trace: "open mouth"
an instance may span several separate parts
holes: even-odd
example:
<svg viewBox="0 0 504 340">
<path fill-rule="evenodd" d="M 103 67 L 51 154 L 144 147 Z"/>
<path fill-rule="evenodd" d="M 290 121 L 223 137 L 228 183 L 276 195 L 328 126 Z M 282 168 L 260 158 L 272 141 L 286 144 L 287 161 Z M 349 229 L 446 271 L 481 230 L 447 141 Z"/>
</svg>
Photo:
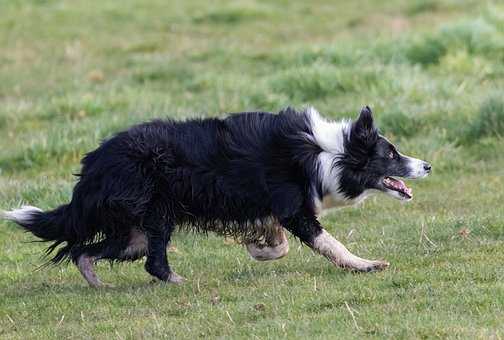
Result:
<svg viewBox="0 0 504 340">
<path fill-rule="evenodd" d="M 408 188 L 403 181 L 390 177 L 389 178 L 388 176 L 383 179 L 383 183 L 384 187 L 388 189 L 396 192 L 400 194 L 400 196 L 405 198 L 410 200 L 413 196 L 412 195 L 412 189 Z"/>
</svg>

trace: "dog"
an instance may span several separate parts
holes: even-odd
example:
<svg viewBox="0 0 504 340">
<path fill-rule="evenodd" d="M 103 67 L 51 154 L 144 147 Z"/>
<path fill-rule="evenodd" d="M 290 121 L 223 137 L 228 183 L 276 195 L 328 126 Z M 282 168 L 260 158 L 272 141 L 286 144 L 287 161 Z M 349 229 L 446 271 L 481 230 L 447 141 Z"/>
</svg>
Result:
<svg viewBox="0 0 504 340">
<path fill-rule="evenodd" d="M 332 121 L 324 118 L 312 107 L 298 111 L 289 107 L 276 114 L 264 112 L 231 113 L 227 118 L 194 119 L 181 122 L 170 120 L 157 120 L 137 125 L 102 142 L 97 149 L 85 155 L 81 162 L 82 167 L 70 202 L 47 212 L 30 206 L 2 213 L 4 218 L 12 221 L 42 240 L 52 242 L 46 253 L 56 252 L 50 261 L 55 264 L 72 260 L 92 288 L 102 285 L 92 266 L 97 260 L 132 261 L 146 256 L 145 270 L 159 280 L 178 284 L 185 280 L 169 267 L 166 251 L 175 228 L 216 233 L 241 239 L 254 259 L 271 260 L 285 256 L 288 251 L 287 230 L 303 243 L 339 267 L 364 272 L 381 270 L 390 265 L 384 261 L 363 259 L 353 254 L 325 230 L 317 219 L 324 198 L 330 196 L 336 205 L 351 205 L 362 201 L 373 193 L 381 192 L 400 200 L 412 200 L 412 191 L 398 177 L 411 179 L 425 177 L 431 172 L 431 165 L 425 161 L 402 155 L 378 130 L 374 123 L 372 111 L 366 105 L 355 120 Z"/>
</svg>

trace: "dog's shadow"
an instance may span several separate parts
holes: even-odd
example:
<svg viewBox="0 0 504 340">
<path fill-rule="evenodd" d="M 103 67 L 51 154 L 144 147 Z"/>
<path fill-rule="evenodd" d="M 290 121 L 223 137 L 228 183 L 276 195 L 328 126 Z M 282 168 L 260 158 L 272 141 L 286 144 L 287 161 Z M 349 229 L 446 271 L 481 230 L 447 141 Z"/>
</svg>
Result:
<svg viewBox="0 0 504 340">
<path fill-rule="evenodd" d="M 13 281 L 6 287 L 2 291 L 3 298 L 8 299 L 44 299 L 51 295 L 58 296 L 65 296 L 70 297 L 73 295 L 84 295 L 93 296 L 112 293 L 134 294 L 140 291 L 156 290 L 159 287 L 184 287 L 153 280 L 147 277 L 144 279 L 132 280 L 125 282 L 123 278 L 118 284 L 110 283 L 98 288 L 90 287 L 82 278 L 77 278 L 82 282 L 75 282 L 75 278 L 70 278 L 66 281 L 36 282 L 29 278 L 17 279 Z M 185 283 L 190 285 L 190 282 Z"/>
<path fill-rule="evenodd" d="M 51 280 L 43 281 L 35 280 L 29 276 L 10 280 L 2 292 L 3 297 L 7 299 L 42 299 L 50 295 L 57 295 L 70 296 L 75 294 L 80 296 L 85 295 L 93 296 L 106 293 L 117 293 L 130 294 L 140 291 L 144 292 L 150 290 L 154 291 L 159 288 L 173 287 L 173 289 L 187 288 L 192 291 L 200 277 L 206 276 L 189 277 L 187 281 L 181 285 L 175 285 L 158 281 L 148 277 L 142 278 L 127 278 L 121 277 L 116 283 L 107 281 L 105 286 L 97 288 L 89 287 L 83 279 L 68 275 L 67 280 Z M 257 263 L 253 265 L 223 273 L 221 279 L 229 284 L 243 286 L 248 284 L 254 288 L 257 280 L 277 280 L 281 278 L 292 280 L 298 277 L 328 277 L 340 279 L 357 273 L 336 268 L 329 265 L 323 266 L 307 266 L 286 264 L 282 265 L 267 263 Z"/>
</svg>

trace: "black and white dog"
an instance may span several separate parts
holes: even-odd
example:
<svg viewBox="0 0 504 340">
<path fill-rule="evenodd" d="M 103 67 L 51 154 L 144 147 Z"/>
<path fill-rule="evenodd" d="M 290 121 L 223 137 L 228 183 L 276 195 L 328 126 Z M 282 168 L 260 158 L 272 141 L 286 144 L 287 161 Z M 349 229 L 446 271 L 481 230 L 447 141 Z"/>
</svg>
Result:
<svg viewBox="0 0 504 340">
<path fill-rule="evenodd" d="M 270 260 L 284 256 L 288 250 L 287 239 L 283 230 L 287 230 L 312 249 L 328 258 L 335 265 L 357 271 L 380 270 L 388 266 L 387 262 L 362 259 L 352 254 L 323 228 L 317 219 L 324 197 L 330 195 L 337 204 L 352 204 L 361 201 L 373 192 L 382 192 L 401 200 L 412 200 L 412 192 L 403 182 L 395 177 L 416 178 L 427 176 L 431 170 L 429 163 L 400 154 L 394 146 L 377 132 L 370 108 L 365 106 L 356 121 L 328 121 L 312 108 L 299 112 L 289 108 L 277 114 L 258 112 L 234 114 L 224 119 L 204 119 L 181 122 L 159 120 L 137 125 L 103 142 L 96 150 L 89 153 L 82 159 L 82 169 L 70 203 L 46 212 L 29 205 L 3 214 L 4 218 L 11 220 L 43 240 L 53 242 L 47 253 L 57 250 L 52 262 L 57 263 L 71 258 L 91 286 L 102 285 L 93 270 L 94 262 L 103 259 L 116 261 L 135 260 L 147 255 L 145 270 L 160 280 L 175 283 L 184 281 L 169 267 L 166 250 L 176 226 L 205 232 L 210 231 L 239 238 L 253 257 L 259 260 Z"/>
</svg>

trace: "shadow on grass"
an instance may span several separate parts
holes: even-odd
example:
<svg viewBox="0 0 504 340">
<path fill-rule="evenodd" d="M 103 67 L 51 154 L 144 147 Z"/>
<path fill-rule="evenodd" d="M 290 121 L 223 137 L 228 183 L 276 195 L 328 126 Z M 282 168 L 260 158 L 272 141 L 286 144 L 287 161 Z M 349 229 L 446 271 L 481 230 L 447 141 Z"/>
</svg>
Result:
<svg viewBox="0 0 504 340">
<path fill-rule="evenodd" d="M 2 293 L 4 299 L 42 299 L 50 295 L 59 295 L 63 296 L 78 295 L 81 299 L 84 295 L 91 297 L 118 293 L 123 294 L 135 294 L 139 291 L 145 292 L 157 290 L 159 288 L 164 288 L 175 289 L 184 287 L 184 285 L 179 286 L 163 282 L 151 280 L 149 277 L 129 282 L 122 281 L 117 283 L 113 283 L 106 282 L 109 286 L 95 288 L 88 286 L 84 279 L 80 282 L 76 282 L 70 278 L 66 281 L 56 283 L 40 282 L 34 282 L 32 278 L 29 277 L 16 280 L 13 284 L 3 288 Z M 190 285 L 189 281 L 186 285 Z"/>
</svg>

